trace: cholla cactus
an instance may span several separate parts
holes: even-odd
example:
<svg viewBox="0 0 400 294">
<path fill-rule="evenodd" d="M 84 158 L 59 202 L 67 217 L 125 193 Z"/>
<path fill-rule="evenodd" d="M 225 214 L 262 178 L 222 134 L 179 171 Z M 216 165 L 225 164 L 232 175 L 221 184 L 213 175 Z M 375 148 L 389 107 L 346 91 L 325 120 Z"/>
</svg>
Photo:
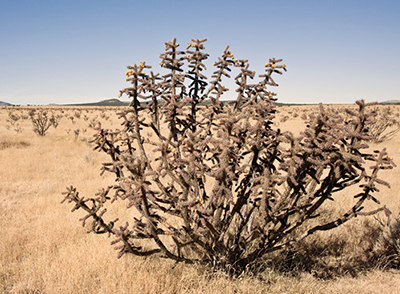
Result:
<svg viewBox="0 0 400 294">
<path fill-rule="evenodd" d="M 247 266 L 269 253 L 281 249 L 317 231 L 335 228 L 357 215 L 375 213 L 387 207 L 379 207 L 371 212 L 363 212 L 363 203 L 368 200 L 380 203 L 373 194 L 377 189 L 376 184 L 390 185 L 377 177 L 379 170 L 393 167 L 392 159 L 383 151 L 373 155 L 361 150 L 368 147 L 362 142 L 368 141 L 367 128 L 371 121 L 363 101 L 356 102 L 360 108 L 345 119 L 340 112 L 327 113 L 321 105 L 320 115 L 311 120 L 300 137 L 273 128 L 275 95 L 266 86 L 277 86 L 273 74 L 281 74 L 287 69 L 280 59 L 270 59 L 265 65 L 265 73 L 258 76 L 261 80 L 251 83 L 257 74 L 249 68 L 248 60 L 234 58 L 228 46 L 214 64 L 215 70 L 208 82 L 203 73 L 209 54 L 203 53 L 205 40 L 192 40 L 183 52 L 178 50 L 179 44 L 175 40 L 165 43 L 166 49 L 159 64 L 169 72 L 161 76 L 150 71 L 151 67 L 144 62 L 128 67 L 126 74 L 130 87 L 120 91 L 132 99 L 130 106 L 119 114 L 123 124 L 123 130 L 109 130 L 98 127 L 94 141 L 95 149 L 107 153 L 111 161 L 103 164 L 103 172 L 115 173 L 116 184 L 100 191 L 94 198 L 82 198 L 74 187 L 68 188 L 64 200 L 75 203 L 74 210 L 81 208 L 88 213 L 81 221 L 93 220 L 90 232 L 114 234 L 119 257 L 126 253 L 141 255 L 161 254 L 178 262 L 197 262 L 223 269 L 232 274 L 242 272 Z M 335 193 L 353 185 L 360 185 L 360 192 L 347 197 L 355 197 L 356 201 L 342 217 L 323 223 L 316 222 L 321 205 L 334 198 Z M 127 209 L 132 210 L 132 219 L 106 221 L 106 207 L 116 201 L 127 201 Z M 232 102 L 222 102 L 221 99 L 228 89 L 223 85 L 223 79 L 231 78 L 230 72 L 236 68 L 237 98 Z M 366 162 L 372 162 L 372 169 L 366 169 Z M 308 221 L 315 218 L 311 227 Z"/>
<path fill-rule="evenodd" d="M 369 129 L 369 133 L 371 136 L 371 140 L 377 143 L 380 143 L 389 140 L 395 136 L 400 130 L 400 124 L 398 120 L 398 114 L 397 116 L 392 112 L 390 107 L 382 109 L 382 113 L 379 113 L 379 109 L 375 110 L 376 114 L 375 123 L 371 124 Z"/>
<path fill-rule="evenodd" d="M 32 123 L 34 132 L 38 134 L 40 136 L 45 136 L 45 135 L 48 130 L 52 125 L 56 128 L 58 124 L 60 118 L 53 115 L 52 113 L 51 117 L 46 110 L 32 110 L 29 115 Z"/>
</svg>

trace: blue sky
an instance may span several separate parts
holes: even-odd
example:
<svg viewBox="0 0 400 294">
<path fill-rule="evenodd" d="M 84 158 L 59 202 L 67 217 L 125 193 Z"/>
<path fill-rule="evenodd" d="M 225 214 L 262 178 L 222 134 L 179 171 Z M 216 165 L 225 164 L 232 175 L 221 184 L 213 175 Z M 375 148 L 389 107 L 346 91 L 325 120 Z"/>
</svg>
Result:
<svg viewBox="0 0 400 294">
<path fill-rule="evenodd" d="M 280 86 L 270 89 L 278 94 L 278 101 L 288 103 L 352 103 L 361 98 L 368 102 L 400 99 L 400 1 L 355 1 L 349 0 L 323 1 L 295 0 L 281 1 L 216 1 L 172 1 L 72 0 L 67 1 L 23 0 L 8 1 L 0 0 L 0 100 L 15 104 L 36 104 L 90 102 L 116 97 L 120 89 L 129 86 L 125 80 L 126 66 L 144 61 L 153 66 L 153 71 L 161 71 L 158 65 L 160 55 L 164 49 L 164 42 L 176 38 L 180 44 L 185 45 L 193 38 L 198 39 L 208 38 L 205 51 L 210 53 L 209 68 L 228 44 L 237 58 L 249 59 L 251 69 L 261 74 L 265 63 L 270 57 L 283 58 L 289 71 L 276 79 Z"/>
</svg>

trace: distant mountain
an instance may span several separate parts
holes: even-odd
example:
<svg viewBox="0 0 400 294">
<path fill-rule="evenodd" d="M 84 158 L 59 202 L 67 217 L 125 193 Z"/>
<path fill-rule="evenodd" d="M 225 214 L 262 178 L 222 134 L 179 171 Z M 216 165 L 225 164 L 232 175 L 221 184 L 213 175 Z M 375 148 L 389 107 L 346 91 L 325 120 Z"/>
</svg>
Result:
<svg viewBox="0 0 400 294">
<path fill-rule="evenodd" d="M 380 102 L 380 104 L 400 104 L 400 100 L 387 100 L 389 101 Z"/>
<path fill-rule="evenodd" d="M 6 102 L 0 101 L 0 106 L 12 106 L 12 104 Z"/>
<path fill-rule="evenodd" d="M 130 102 L 125 102 L 115 98 L 110 98 L 112 99 L 108 99 L 100 101 L 101 102 L 84 103 L 68 104 L 68 106 L 128 106 Z M 301 105 L 306 105 L 304 104 L 295 104 L 281 103 L 275 102 L 276 105 L 279 106 Z M 205 105 L 211 103 L 210 100 L 206 99 L 200 104 Z M 226 100 L 222 101 L 225 103 L 232 104 L 236 101 L 232 100 Z"/>
<path fill-rule="evenodd" d="M 120 100 L 115 98 L 110 98 L 112 99 L 101 100 L 103 101 L 90 103 L 71 104 L 69 105 L 76 106 L 125 106 L 129 105 L 129 102 L 125 102 L 121 101 Z"/>
</svg>

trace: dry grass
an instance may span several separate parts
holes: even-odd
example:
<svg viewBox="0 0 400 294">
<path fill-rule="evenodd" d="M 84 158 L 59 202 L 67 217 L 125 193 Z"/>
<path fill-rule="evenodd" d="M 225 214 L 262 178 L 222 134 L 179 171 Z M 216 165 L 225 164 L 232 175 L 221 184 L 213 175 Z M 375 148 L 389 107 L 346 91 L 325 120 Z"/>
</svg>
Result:
<svg viewBox="0 0 400 294">
<path fill-rule="evenodd" d="M 92 152 L 87 140 L 93 133 L 88 125 L 94 120 L 100 120 L 103 125 L 115 128 L 119 127 L 119 123 L 112 109 L 103 110 L 86 108 L 77 109 L 64 107 L 52 109 L 55 113 L 63 116 L 57 129 L 50 128 L 45 137 L 38 137 L 32 130 L 31 122 L 22 116 L 27 116 L 29 109 L 12 108 L 0 108 L 0 232 L 0 293 L 307 293 L 400 293 L 397 287 L 400 283 L 400 271 L 379 269 L 379 259 L 372 263 L 367 258 L 376 258 L 383 249 L 374 234 L 374 219 L 359 218 L 332 232 L 319 234 L 301 244 L 289 263 L 276 255 L 266 269 L 231 280 L 221 273 L 210 273 L 201 267 L 180 264 L 172 270 L 173 262 L 158 257 L 142 258 L 126 255 L 118 261 L 107 236 L 87 235 L 85 229 L 79 226 L 80 212 L 72 214 L 69 206 L 59 204 L 66 186 L 75 184 L 83 195 L 93 195 L 98 189 L 112 183 L 113 178 L 107 176 L 99 177 L 100 165 L 105 159 L 103 154 Z M 279 127 L 299 134 L 305 113 L 310 114 L 318 108 L 313 106 L 280 107 L 278 117 L 290 117 L 283 122 L 279 122 Z M 398 192 L 400 187 L 396 170 L 385 172 L 385 179 L 392 184 L 392 189 L 382 188 L 379 198 L 397 215 L 400 211 Z M 378 144 L 379 149 L 385 146 L 396 162 L 400 156 L 400 134 L 391 140 Z M 23 117 L 18 120 L 19 130 L 7 122 L 11 109 Z M 352 199 L 342 195 L 343 203 Z M 365 254 L 360 248 L 370 251 L 372 255 Z M 400 108 L 391 105 L 397 114 Z M 335 213 L 331 206 L 326 210 Z M 290 269 L 289 273 L 284 274 L 284 269 Z M 326 276 L 323 270 L 323 264 L 327 270 Z M 307 264 L 306 255 L 311 256 Z M 339 203 L 337 210 L 342 209 Z"/>
</svg>

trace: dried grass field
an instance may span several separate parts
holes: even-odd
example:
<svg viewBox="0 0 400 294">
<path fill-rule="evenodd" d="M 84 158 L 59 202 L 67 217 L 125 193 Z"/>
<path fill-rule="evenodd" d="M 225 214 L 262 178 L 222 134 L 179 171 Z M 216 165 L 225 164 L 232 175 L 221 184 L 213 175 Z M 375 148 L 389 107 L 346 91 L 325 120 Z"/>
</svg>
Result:
<svg viewBox="0 0 400 294">
<path fill-rule="evenodd" d="M 81 210 L 71 214 L 72 205 L 60 204 L 66 187 L 72 185 L 76 186 L 82 195 L 93 196 L 99 189 L 113 184 L 113 176 L 106 174 L 99 177 L 101 163 L 107 160 L 104 154 L 93 151 L 89 142 L 94 133 L 92 127 L 99 121 L 104 127 L 121 128 L 116 113 L 119 108 L 63 107 L 50 107 L 40 107 L 60 118 L 57 128 L 50 127 L 45 136 L 39 136 L 33 132 L 29 111 L 36 107 L 2 107 L 0 111 L 0 293 L 282 293 L 400 293 L 400 271 L 389 266 L 388 259 L 396 257 L 386 256 L 377 219 L 385 219 L 382 215 L 355 218 L 348 223 L 334 230 L 316 234 L 307 239 L 290 252 L 278 253 L 268 259 L 265 268 L 229 280 L 223 273 L 211 272 L 200 266 L 179 264 L 173 269 L 174 262 L 160 257 L 141 257 L 125 255 L 118 260 L 106 234 L 100 236 L 87 233 L 78 220 L 82 215 Z M 318 110 L 318 106 L 284 106 L 278 108 L 276 127 L 299 134 L 308 115 Z M 383 178 L 391 184 L 391 189 L 382 186 L 377 198 L 398 217 L 400 210 L 399 197 L 400 185 L 398 168 L 382 172 Z M 382 143 L 372 143 L 369 147 L 381 149 L 385 146 L 396 164 L 400 164 L 400 133 Z M 340 196 L 335 206 L 324 208 L 332 214 L 341 209 L 341 200 L 350 201 Z M 380 111 L 390 108 L 391 113 L 398 117 L 400 112 L 400 106 L 380 106 Z M 343 107 L 332 105 L 327 107 Z"/>
</svg>

